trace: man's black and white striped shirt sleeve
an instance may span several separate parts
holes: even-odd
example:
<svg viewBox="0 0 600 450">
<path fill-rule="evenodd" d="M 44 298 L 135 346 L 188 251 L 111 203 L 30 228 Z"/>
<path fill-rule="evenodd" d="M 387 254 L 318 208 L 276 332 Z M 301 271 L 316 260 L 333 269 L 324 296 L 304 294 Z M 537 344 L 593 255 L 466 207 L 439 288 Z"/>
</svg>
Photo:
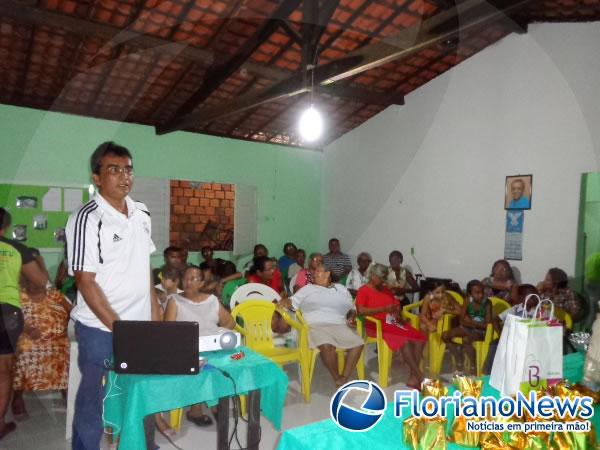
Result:
<svg viewBox="0 0 600 450">
<path fill-rule="evenodd" d="M 69 274 L 74 275 L 74 271 L 83 271 L 96 273 L 98 269 L 99 259 L 98 235 L 99 231 L 98 206 L 95 200 L 91 200 L 71 214 L 67 223 L 66 231 L 67 249 L 67 254 Z"/>
</svg>

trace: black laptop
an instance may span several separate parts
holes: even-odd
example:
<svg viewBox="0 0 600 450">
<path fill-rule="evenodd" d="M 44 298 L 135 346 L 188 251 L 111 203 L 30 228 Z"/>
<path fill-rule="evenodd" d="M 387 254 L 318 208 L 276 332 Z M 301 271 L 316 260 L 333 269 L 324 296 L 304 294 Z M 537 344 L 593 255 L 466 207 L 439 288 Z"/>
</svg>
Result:
<svg viewBox="0 0 600 450">
<path fill-rule="evenodd" d="M 199 372 L 199 328 L 197 322 L 163 322 L 141 321 L 116 321 L 113 326 L 113 347 L 114 367 L 115 373 L 126 374 L 163 374 L 194 375 Z"/>
</svg>

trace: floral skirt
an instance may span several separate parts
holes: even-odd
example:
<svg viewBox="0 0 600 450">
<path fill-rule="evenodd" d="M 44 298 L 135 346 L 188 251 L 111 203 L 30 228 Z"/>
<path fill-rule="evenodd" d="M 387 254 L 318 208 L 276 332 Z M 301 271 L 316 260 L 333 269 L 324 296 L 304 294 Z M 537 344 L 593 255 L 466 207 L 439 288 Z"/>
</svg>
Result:
<svg viewBox="0 0 600 450">
<path fill-rule="evenodd" d="M 43 341 L 41 340 L 32 345 L 21 348 L 17 355 L 17 360 L 15 376 L 13 383 L 13 388 L 17 390 L 32 391 L 67 389 L 69 366 L 69 341 L 67 336 L 63 338 L 59 338 L 55 340 Z"/>
</svg>

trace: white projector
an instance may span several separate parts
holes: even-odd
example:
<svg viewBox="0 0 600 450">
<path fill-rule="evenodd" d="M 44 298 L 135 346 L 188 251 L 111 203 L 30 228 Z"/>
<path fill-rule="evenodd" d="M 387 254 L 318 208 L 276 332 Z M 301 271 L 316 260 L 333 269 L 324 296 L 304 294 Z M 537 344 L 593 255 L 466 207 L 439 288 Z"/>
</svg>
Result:
<svg viewBox="0 0 600 450">
<path fill-rule="evenodd" d="M 239 347 L 241 344 L 241 334 L 235 331 L 227 329 L 220 329 L 219 331 L 213 334 L 199 336 L 199 352 L 205 352 L 223 350 L 230 350 Z"/>
</svg>

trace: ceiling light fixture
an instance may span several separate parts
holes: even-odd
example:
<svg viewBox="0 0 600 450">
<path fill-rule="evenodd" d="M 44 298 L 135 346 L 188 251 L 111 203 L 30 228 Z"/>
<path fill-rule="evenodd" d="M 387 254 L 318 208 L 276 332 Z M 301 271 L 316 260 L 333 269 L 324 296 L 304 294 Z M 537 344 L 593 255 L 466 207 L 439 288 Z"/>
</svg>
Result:
<svg viewBox="0 0 600 450">
<path fill-rule="evenodd" d="M 323 130 L 323 120 L 321 114 L 314 106 L 313 96 L 314 92 L 314 72 L 315 66 L 311 65 L 307 66 L 307 70 L 311 70 L 310 106 L 301 114 L 299 122 L 299 133 L 303 140 L 307 142 L 312 142 L 316 141 L 321 137 Z"/>
<path fill-rule="evenodd" d="M 320 112 L 316 109 L 312 103 L 311 103 L 308 109 L 307 109 L 301 114 L 299 124 L 299 130 L 303 140 L 310 142 L 318 140 L 322 133 L 323 129 L 323 121 Z"/>
</svg>

